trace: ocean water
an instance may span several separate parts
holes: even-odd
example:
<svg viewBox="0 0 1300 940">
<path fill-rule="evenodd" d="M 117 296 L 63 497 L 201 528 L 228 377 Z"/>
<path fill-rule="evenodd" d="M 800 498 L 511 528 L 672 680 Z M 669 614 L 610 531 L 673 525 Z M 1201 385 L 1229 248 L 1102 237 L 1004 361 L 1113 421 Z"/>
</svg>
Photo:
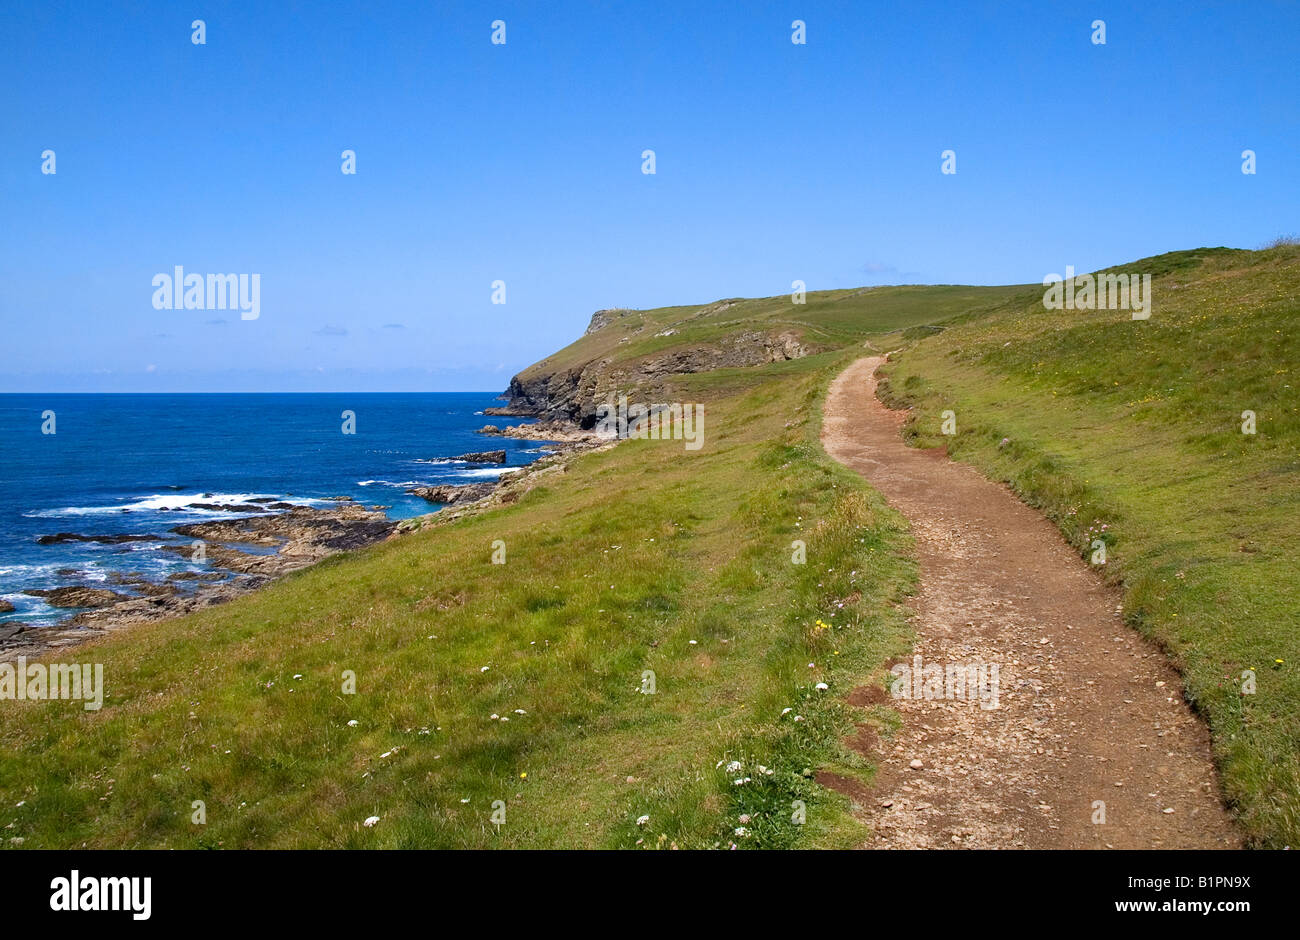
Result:
<svg viewBox="0 0 1300 940">
<path fill-rule="evenodd" d="M 166 542 L 37 544 L 39 536 L 67 532 L 85 535 L 157 534 L 174 544 L 190 541 L 168 531 L 178 524 L 237 516 L 226 511 L 186 509 L 191 502 L 229 504 L 266 496 L 304 505 L 330 505 L 329 497 L 349 496 L 366 505 L 385 505 L 390 518 L 404 518 L 431 511 L 437 507 L 404 491 L 414 485 L 481 482 L 542 457 L 542 443 L 475 434 L 484 424 L 515 425 L 524 419 L 483 416 L 482 409 L 499 403 L 493 393 L 364 394 L 0 395 L 0 596 L 15 606 L 0 622 L 18 620 L 34 625 L 57 622 L 72 613 L 21 593 L 25 589 L 105 582 L 116 573 L 137 573 L 156 582 L 175 572 L 205 568 L 162 548 Z M 448 460 L 467 451 L 506 450 L 506 465 L 473 465 Z M 55 411 L 56 434 L 42 434 L 42 413 Z M 342 434 L 344 410 L 354 411 L 356 434 Z"/>
</svg>

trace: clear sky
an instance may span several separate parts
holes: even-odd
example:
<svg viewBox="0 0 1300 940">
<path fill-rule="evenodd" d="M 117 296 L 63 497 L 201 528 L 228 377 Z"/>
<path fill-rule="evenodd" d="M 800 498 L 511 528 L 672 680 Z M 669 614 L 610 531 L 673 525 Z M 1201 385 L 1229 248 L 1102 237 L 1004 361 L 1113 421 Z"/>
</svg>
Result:
<svg viewBox="0 0 1300 940">
<path fill-rule="evenodd" d="M 1033 283 L 1071 264 L 1080 272 L 1176 249 L 1218 245 L 1252 248 L 1300 226 L 1300 2 L 1145 3 L 587 2 L 74 2 L 4 0 L 0 15 L 0 391 L 502 390 L 512 373 L 577 338 L 596 308 L 665 306 L 788 292 L 797 277 L 812 290 L 878 283 Z M 261 312 L 154 309 L 152 278 L 179 265 L 188 272 L 260 274 Z M 1257 152 L 1257 174 L 1242 174 L 1242 150 Z M 356 151 L 356 175 L 341 173 L 343 149 Z M 206 21 L 206 45 L 192 44 L 192 20 Z M 642 174 L 642 150 L 656 151 L 656 175 Z M 1106 20 L 1106 45 L 1092 44 L 1093 20 Z M 806 45 L 791 43 L 793 20 L 806 21 Z M 945 149 L 956 151 L 956 175 L 940 173 Z M 506 44 L 491 44 L 494 19 L 506 21 Z M 54 150 L 56 174 L 42 174 L 42 151 Z M 496 279 L 506 281 L 506 305 L 491 303 Z"/>
</svg>

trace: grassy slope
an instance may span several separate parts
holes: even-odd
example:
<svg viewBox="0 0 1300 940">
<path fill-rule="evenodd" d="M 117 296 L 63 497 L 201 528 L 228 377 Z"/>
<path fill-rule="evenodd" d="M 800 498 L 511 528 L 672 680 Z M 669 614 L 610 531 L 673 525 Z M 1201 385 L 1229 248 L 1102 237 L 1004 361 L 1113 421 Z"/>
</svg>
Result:
<svg viewBox="0 0 1300 940">
<path fill-rule="evenodd" d="M 1107 575 L 1124 581 L 1128 620 L 1164 644 L 1185 674 L 1187 697 L 1209 717 L 1226 790 L 1250 836 L 1260 845 L 1300 845 L 1300 591 L 1298 583 L 1300 492 L 1300 250 L 1292 245 L 1254 253 L 1220 249 L 1164 255 L 1115 269 L 1155 273 L 1152 319 L 1135 322 L 1123 311 L 1045 311 L 1040 295 L 958 324 L 904 352 L 889 370 L 887 394 L 916 407 L 909 429 L 921 445 L 948 444 L 952 456 L 974 463 L 1044 510 L 1083 553 L 1104 524 L 1109 545 Z M 956 412 L 958 434 L 950 438 L 938 434 L 942 409 Z M 1258 434 L 1240 432 L 1244 410 L 1258 413 Z M 1242 672 L 1256 670 L 1256 694 L 1242 694 Z"/>
<path fill-rule="evenodd" d="M 632 442 L 576 461 L 561 481 L 503 508 L 326 563 L 218 610 L 126 632 L 66 658 L 106 663 L 108 706 L 92 715 L 72 703 L 5 703 L 0 710 L 0 821 L 27 846 L 654 846 L 806 846 L 851 844 L 859 834 L 843 799 L 812 784 L 807 772 L 820 766 L 859 777 L 871 771 L 838 743 L 860 717 L 837 700 L 907 644 L 906 627 L 894 604 L 913 579 L 901 522 L 853 475 L 826 460 L 815 440 L 826 382 L 878 331 L 905 330 L 872 343 L 889 349 L 948 325 L 894 365 L 892 393 L 918 405 L 913 434 L 933 444 L 942 408 L 956 409 L 960 435 L 943 441 L 1044 508 L 1082 548 L 1087 528 L 1107 524 L 1111 576 L 1126 579 L 1133 622 L 1165 641 L 1186 671 L 1191 696 L 1210 713 L 1229 791 L 1259 842 L 1296 841 L 1295 537 L 1297 422 L 1294 388 L 1296 249 L 1262 253 L 1177 253 L 1128 266 L 1158 273 L 1154 318 L 1135 324 L 1120 313 L 1047 313 L 1038 288 L 890 288 L 810 294 L 803 308 L 780 298 L 632 313 L 533 367 L 553 371 L 609 354 L 623 361 L 749 329 L 797 329 L 805 341 L 835 350 L 802 360 L 677 378 L 682 399 L 708 402 L 705 450 L 689 455 L 675 442 Z M 741 759 L 752 782 L 736 788 L 716 762 Z M 1260 434 L 1246 439 L 1235 430 L 1245 407 L 1260 413 Z M 1258 694 L 1243 698 L 1236 677 L 1246 665 L 1259 669 Z M 792 539 L 808 541 L 808 565 L 790 564 Z M 808 801 L 808 825 L 790 825 L 790 803 Z M 341 670 L 357 672 L 357 695 L 339 694 Z M 207 801 L 207 826 L 189 823 L 193 799 Z M 657 695 L 638 694 L 643 669 L 656 671 Z M 507 542 L 508 564 L 489 564 L 492 540 Z M 494 799 L 507 801 L 507 824 L 489 823 Z M 741 814 L 752 815 L 749 838 L 733 837 Z"/>
<path fill-rule="evenodd" d="M 628 311 L 597 332 L 583 337 L 520 373 L 523 378 L 567 370 L 608 355 L 620 362 L 633 363 L 645 357 L 709 344 L 729 335 L 747 331 L 796 332 L 812 348 L 831 350 L 860 342 L 870 335 L 938 323 L 955 316 L 988 309 L 1010 297 L 1023 294 L 1024 287 L 893 286 L 809 293 L 804 304 L 795 306 L 787 294 L 767 298 L 726 300 L 704 305 Z M 656 335 L 670 328 L 676 331 L 670 336 Z"/>
<path fill-rule="evenodd" d="M 850 845 L 861 835 L 843 799 L 810 779 L 817 767 L 860 778 L 870 770 L 840 743 L 863 715 L 837 698 L 907 647 L 905 619 L 895 605 L 914 579 L 901 520 L 853 475 L 826 458 L 817 441 L 825 385 L 857 352 L 845 348 L 791 362 L 682 377 L 682 399 L 707 402 L 706 446 L 688 454 L 679 442 L 632 441 L 576 460 L 558 483 L 534 490 L 515 504 L 327 562 L 222 607 L 166 623 L 135 627 L 60 660 L 104 663 L 108 691 L 103 711 L 89 714 L 74 702 L 4 702 L 0 712 L 0 824 L 26 847 L 473 847 L 782 846 Z M 812 294 L 798 318 L 837 347 L 877 329 L 910 326 L 1005 296 L 1004 289 L 940 287 Z M 753 324 L 694 316 L 699 308 L 649 312 L 697 343 Z M 719 761 L 742 760 L 749 782 L 738 787 Z M 808 564 L 791 564 L 792 540 L 807 541 Z M 499 538 L 507 545 L 507 564 L 490 564 L 491 544 Z M 643 670 L 655 671 L 657 694 L 641 695 Z M 506 801 L 506 825 L 490 823 L 494 800 Z M 341 694 L 343 670 L 356 672 L 356 695 Z M 790 821 L 795 799 L 807 802 L 807 824 Z M 191 823 L 194 800 L 206 802 L 206 825 Z M 741 815 L 750 815 L 747 838 L 733 836 Z"/>
</svg>

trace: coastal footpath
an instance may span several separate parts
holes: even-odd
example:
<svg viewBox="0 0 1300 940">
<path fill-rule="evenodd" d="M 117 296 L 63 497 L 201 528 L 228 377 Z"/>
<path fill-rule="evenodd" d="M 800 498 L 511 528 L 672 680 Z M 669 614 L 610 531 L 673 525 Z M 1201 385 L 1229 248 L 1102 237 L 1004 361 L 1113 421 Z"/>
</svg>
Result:
<svg viewBox="0 0 1300 940">
<path fill-rule="evenodd" d="M 602 311 L 579 340 L 514 377 L 501 408 L 578 434 L 595 430 L 601 405 L 617 400 L 704 408 L 704 446 L 693 452 L 675 437 L 594 442 L 474 502 L 454 503 L 370 546 L 329 556 L 229 602 L 96 638 L 68 654 L 103 666 L 103 707 L 92 713 L 67 700 L 0 702 L 0 799 L 9 801 L 5 847 L 797 848 L 862 846 L 909 819 L 880 820 L 927 776 L 927 754 L 910 754 L 918 706 L 893 700 L 894 669 L 915 656 L 914 600 L 928 590 L 908 521 L 857 473 L 828 457 L 821 440 L 829 386 L 861 357 L 891 351 L 877 395 L 908 413 L 898 432 L 939 460 L 962 459 L 1039 511 L 1084 565 L 1104 543 L 1107 562 L 1078 572 L 1119 597 L 1114 643 L 1148 637 L 1163 708 L 1186 700 L 1204 722 L 1234 838 L 1258 847 L 1295 844 L 1299 744 L 1294 519 L 1300 423 L 1293 397 L 1300 249 L 1285 245 L 1259 252 L 1209 248 L 1138 260 L 1125 268 L 1152 274 L 1151 319 L 1134 321 L 1126 310 L 1045 310 L 1042 287 L 881 287 L 640 311 Z M 949 844 L 1015 844 L 990 830 L 963 834 L 956 823 L 924 832 Z M 972 533 L 950 545 L 955 554 L 1000 550 Z M 1254 436 L 1240 431 L 1243 410 L 1262 416 Z M 205 826 L 189 821 L 193 800 L 206 801 Z"/>
</svg>

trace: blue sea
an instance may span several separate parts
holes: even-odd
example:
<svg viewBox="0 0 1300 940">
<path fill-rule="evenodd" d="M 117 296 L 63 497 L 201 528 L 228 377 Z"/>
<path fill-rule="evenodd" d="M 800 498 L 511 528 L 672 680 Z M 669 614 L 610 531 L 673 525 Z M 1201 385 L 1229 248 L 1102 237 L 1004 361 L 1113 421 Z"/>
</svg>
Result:
<svg viewBox="0 0 1300 940">
<path fill-rule="evenodd" d="M 476 434 L 485 423 L 503 426 L 524 423 L 524 419 L 483 416 L 483 409 L 500 403 L 492 393 L 341 394 L 0 394 L 0 596 L 15 606 L 0 622 L 18 620 L 34 625 L 57 622 L 71 614 L 20 592 L 29 589 L 107 582 L 115 573 L 139 573 L 150 581 L 163 581 L 169 574 L 203 567 L 162 548 L 167 542 L 37 544 L 39 536 L 70 532 L 84 535 L 157 534 L 174 544 L 189 541 L 168 531 L 183 523 L 238 516 L 229 512 L 185 508 L 191 503 L 230 504 L 268 496 L 296 504 L 329 506 L 331 497 L 349 496 L 366 505 L 387 505 L 390 518 L 404 518 L 432 511 L 437 507 L 404 491 L 415 485 L 481 482 L 541 457 L 543 443 Z M 469 451 L 506 450 L 506 465 L 467 464 L 449 459 Z M 355 434 L 343 434 L 343 411 L 355 413 Z M 55 412 L 55 434 L 42 434 L 45 411 Z"/>
</svg>

